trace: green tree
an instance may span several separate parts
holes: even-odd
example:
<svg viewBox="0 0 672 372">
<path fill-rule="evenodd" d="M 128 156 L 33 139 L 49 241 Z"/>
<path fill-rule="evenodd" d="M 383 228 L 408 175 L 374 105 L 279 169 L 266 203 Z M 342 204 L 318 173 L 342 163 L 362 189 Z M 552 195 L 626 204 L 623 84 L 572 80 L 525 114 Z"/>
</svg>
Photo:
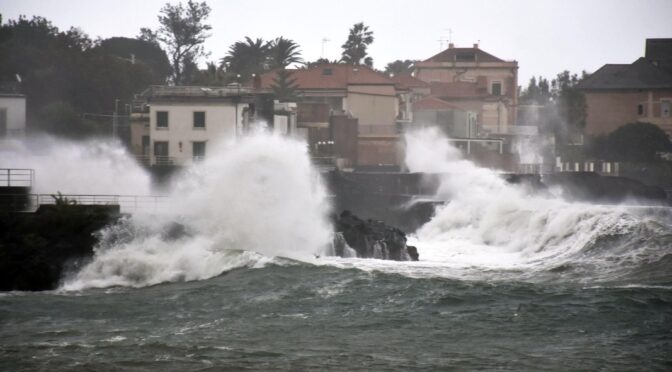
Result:
<svg viewBox="0 0 672 372">
<path fill-rule="evenodd" d="M 672 152 L 672 143 L 667 135 L 661 128 L 656 125 L 648 123 L 631 123 L 620 127 L 608 135 L 593 138 L 589 144 L 588 153 L 596 158 L 613 161 L 650 162 L 659 160 L 658 153 Z"/>
<path fill-rule="evenodd" d="M 330 60 L 326 58 L 320 58 L 312 62 L 306 62 L 303 68 L 312 68 L 320 65 L 327 64 L 337 64 L 342 63 L 341 61 L 337 60 Z"/>
<path fill-rule="evenodd" d="M 530 104 L 545 105 L 551 101 L 552 97 L 548 80 L 540 76 L 539 78 L 532 77 L 529 82 L 527 88 L 520 93 L 519 97 L 520 101 L 526 104 Z"/>
<path fill-rule="evenodd" d="M 223 86 L 226 81 L 226 75 L 222 68 L 213 62 L 208 62 L 205 69 L 196 71 L 192 78 L 191 83 L 195 85 L 212 86 Z"/>
<path fill-rule="evenodd" d="M 374 40 L 373 31 L 369 30 L 369 27 L 364 25 L 365 24 L 361 22 L 355 24 L 350 30 L 347 41 L 342 46 L 343 51 L 342 54 L 342 61 L 349 64 L 358 65 L 363 63 L 371 68 L 373 64 L 373 59 L 367 55 L 367 48 Z"/>
<path fill-rule="evenodd" d="M 112 37 L 101 41 L 97 47 L 104 53 L 117 57 L 128 62 L 144 65 L 150 69 L 153 75 L 152 80 L 152 84 L 164 84 L 171 73 L 171 66 L 166 54 L 157 43 L 144 40 L 121 37 Z"/>
<path fill-rule="evenodd" d="M 69 103 L 63 102 L 53 102 L 39 109 L 37 124 L 37 129 L 53 135 L 78 139 L 95 135 L 100 133 L 98 129 L 93 123 L 83 120 L 80 115 Z"/>
<path fill-rule="evenodd" d="M 221 65 L 226 72 L 232 76 L 235 76 L 237 81 L 244 82 L 249 80 L 253 74 L 260 74 L 268 69 L 268 54 L 272 44 L 260 38 L 254 40 L 249 37 L 245 37 L 245 41 L 238 41 L 231 46 L 226 56 L 221 59 Z M 240 80 L 236 77 L 240 74 Z"/>
<path fill-rule="evenodd" d="M 40 17 L 27 18 L 20 17 L 0 26 L 0 85 L 15 84 L 17 90 L 29 97 L 27 103 L 27 122 L 29 129 L 37 128 L 62 135 L 82 136 L 96 132 L 80 128 L 79 119 L 82 113 L 95 113 L 108 114 L 112 112 L 116 98 L 126 103 L 131 100 L 134 94 L 156 81 L 153 77 L 151 69 L 143 63 L 133 63 L 127 58 L 123 58 L 103 45 L 104 41 L 94 42 L 81 30 L 74 28 L 61 32 L 47 20 Z M 73 117 L 72 126 L 65 120 L 55 119 Z M 21 83 L 17 83 L 16 75 L 20 75 Z M 48 117 L 54 115 L 53 120 Z"/>
<path fill-rule="evenodd" d="M 586 108 L 586 104 L 584 94 L 575 88 L 581 81 L 587 77 L 585 70 L 580 78 L 577 74 L 572 74 L 568 71 L 564 71 L 557 75 L 556 79 L 551 81 L 551 94 L 558 109 L 558 114 L 570 129 L 581 129 L 585 126 Z"/>
<path fill-rule="evenodd" d="M 181 4 L 173 5 L 166 3 L 160 12 L 158 18 L 161 26 L 155 31 L 142 27 L 139 39 L 146 41 L 160 43 L 169 54 L 172 67 L 172 80 L 175 85 L 180 85 L 184 83 L 184 70 L 188 63 L 194 63 L 201 57 L 206 56 L 203 44 L 210 35 L 211 26 L 205 23 L 210 13 L 211 9 L 205 2 L 199 3 L 192 0 L 188 0 L 186 7 Z"/>
<path fill-rule="evenodd" d="M 296 79 L 292 79 L 292 73 L 286 69 L 278 70 L 277 75 L 274 79 L 271 88 L 274 94 L 275 98 L 283 102 L 291 101 L 296 99 L 296 91 L 298 87 L 296 83 Z"/>
<path fill-rule="evenodd" d="M 268 53 L 268 64 L 270 69 L 281 68 L 285 68 L 294 63 L 302 63 L 304 62 L 301 56 L 300 46 L 291 39 L 286 39 L 282 37 L 279 37 L 270 42 Z"/>
<path fill-rule="evenodd" d="M 385 68 L 384 72 L 389 75 L 389 74 L 393 74 L 397 75 L 402 74 L 409 74 L 413 72 L 414 64 L 418 61 L 414 60 L 395 60 L 395 61 L 388 63 Z"/>
</svg>

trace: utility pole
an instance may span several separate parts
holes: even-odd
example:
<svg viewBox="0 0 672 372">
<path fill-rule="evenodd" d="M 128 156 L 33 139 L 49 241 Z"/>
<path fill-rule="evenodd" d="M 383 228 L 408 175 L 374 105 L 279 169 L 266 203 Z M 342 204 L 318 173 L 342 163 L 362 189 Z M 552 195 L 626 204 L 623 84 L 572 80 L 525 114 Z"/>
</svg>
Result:
<svg viewBox="0 0 672 372">
<path fill-rule="evenodd" d="M 115 99 L 115 106 L 113 115 L 112 130 L 112 136 L 113 138 L 117 138 L 118 115 L 118 109 L 119 99 Z"/>
</svg>

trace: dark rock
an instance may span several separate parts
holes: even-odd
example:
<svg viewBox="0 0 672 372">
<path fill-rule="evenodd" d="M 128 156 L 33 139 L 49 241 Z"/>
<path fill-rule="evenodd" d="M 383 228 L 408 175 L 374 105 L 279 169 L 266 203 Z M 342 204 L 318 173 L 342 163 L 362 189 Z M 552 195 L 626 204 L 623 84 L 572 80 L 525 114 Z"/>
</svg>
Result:
<svg viewBox="0 0 672 372">
<path fill-rule="evenodd" d="M 51 205 L 40 207 L 36 213 L 0 213 L 0 291 L 23 290 L 31 291 L 56 289 L 66 270 L 75 268 L 93 256 L 93 249 L 99 240 L 95 233 L 104 227 L 117 221 L 120 216 L 118 206 L 85 205 Z"/>
<path fill-rule="evenodd" d="M 345 257 L 349 256 L 346 248 L 350 247 L 356 252 L 356 256 L 362 258 L 373 258 L 403 261 L 418 260 L 418 254 L 415 248 L 409 249 L 406 244 L 406 236 L 401 230 L 387 225 L 381 221 L 371 220 L 363 220 L 346 210 L 339 216 L 334 219 L 334 225 L 335 233 L 334 243 L 335 253 L 339 256 Z"/>
</svg>

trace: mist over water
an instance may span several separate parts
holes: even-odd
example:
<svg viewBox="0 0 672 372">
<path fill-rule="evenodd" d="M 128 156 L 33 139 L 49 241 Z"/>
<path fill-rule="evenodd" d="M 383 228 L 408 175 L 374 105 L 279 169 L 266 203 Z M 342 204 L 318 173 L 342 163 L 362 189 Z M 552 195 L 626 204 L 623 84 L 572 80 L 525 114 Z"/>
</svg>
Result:
<svg viewBox="0 0 672 372">
<path fill-rule="evenodd" d="M 32 192 L 36 193 L 53 194 L 57 192 L 68 194 L 147 195 L 151 193 L 151 180 L 149 174 L 137 163 L 123 146 L 117 141 L 97 139 L 77 142 L 45 136 L 30 137 L 25 140 L 6 140 L 0 150 L 0 168 L 26 168 L 35 170 L 35 181 Z"/>
<path fill-rule="evenodd" d="M 125 286 L 143 286 L 172 281 L 186 281 L 210 278 L 237 267 L 261 267 L 275 256 L 307 261 L 323 253 L 330 243 L 331 229 L 327 219 L 329 209 L 327 195 L 318 174 L 311 166 L 306 146 L 301 142 L 269 134 L 260 133 L 255 135 L 224 143 L 220 146 L 209 148 L 207 159 L 191 168 L 177 179 L 166 203 L 169 207 L 168 213 L 150 214 L 138 213 L 101 233 L 102 241 L 92 262 L 65 281 L 63 288 L 68 290 L 92 287 Z"/>
<path fill-rule="evenodd" d="M 467 160 L 440 135 L 438 130 L 431 128 L 406 134 L 406 163 L 410 171 L 442 174 L 437 196 L 447 202 L 438 208 L 433 218 L 416 232 L 413 243 L 419 245 L 421 257 L 437 266 L 435 273 L 441 275 L 473 278 L 512 278 L 539 280 L 575 280 L 584 281 L 633 280 L 632 273 L 669 259 L 667 244 L 671 242 L 672 233 L 670 213 L 667 208 L 658 208 L 594 205 L 586 203 L 570 203 L 558 198 L 530 194 L 525 188 L 506 183 L 495 171 L 479 167 Z M 661 271 L 646 276 L 649 281 L 669 281 L 666 274 Z"/>
<path fill-rule="evenodd" d="M 58 291 L 0 293 L 0 370 L 46 370 L 55 371 L 125 369 L 174 371 L 197 370 L 444 370 L 448 368 L 471 370 L 668 370 L 672 362 L 669 351 L 672 301 L 670 209 L 568 203 L 551 197 L 538 197 L 502 181 L 497 173 L 468 163 L 435 131 L 409 133 L 407 163 L 411 170 L 443 173 L 439 197 L 446 201 L 431 220 L 410 238 L 421 254 L 419 263 L 322 256 L 331 239 L 326 193 L 310 164 L 304 143 L 269 135 L 257 135 L 209 148 L 206 161 L 188 170 L 173 186 L 164 214 L 137 213 L 100 232 L 101 242 L 92 261 L 70 273 Z"/>
</svg>

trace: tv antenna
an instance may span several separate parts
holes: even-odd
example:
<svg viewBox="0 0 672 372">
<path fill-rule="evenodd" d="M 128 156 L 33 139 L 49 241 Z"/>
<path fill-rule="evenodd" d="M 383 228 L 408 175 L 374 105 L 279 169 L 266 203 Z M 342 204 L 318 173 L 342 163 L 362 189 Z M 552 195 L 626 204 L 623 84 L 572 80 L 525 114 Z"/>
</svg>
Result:
<svg viewBox="0 0 672 372">
<path fill-rule="evenodd" d="M 329 39 L 325 37 L 323 39 L 322 37 L 321 54 L 321 58 L 324 58 L 324 54 L 325 46 L 326 43 L 330 42 L 330 39 Z"/>
<path fill-rule="evenodd" d="M 446 40 L 445 36 L 441 36 L 439 40 L 437 40 L 440 44 L 440 51 L 444 50 L 444 43 L 446 43 L 446 47 L 450 45 L 451 42 L 452 44 L 452 30 L 451 28 L 447 28 L 442 30 L 445 31 L 443 32 L 448 31 L 448 37 Z"/>
</svg>

